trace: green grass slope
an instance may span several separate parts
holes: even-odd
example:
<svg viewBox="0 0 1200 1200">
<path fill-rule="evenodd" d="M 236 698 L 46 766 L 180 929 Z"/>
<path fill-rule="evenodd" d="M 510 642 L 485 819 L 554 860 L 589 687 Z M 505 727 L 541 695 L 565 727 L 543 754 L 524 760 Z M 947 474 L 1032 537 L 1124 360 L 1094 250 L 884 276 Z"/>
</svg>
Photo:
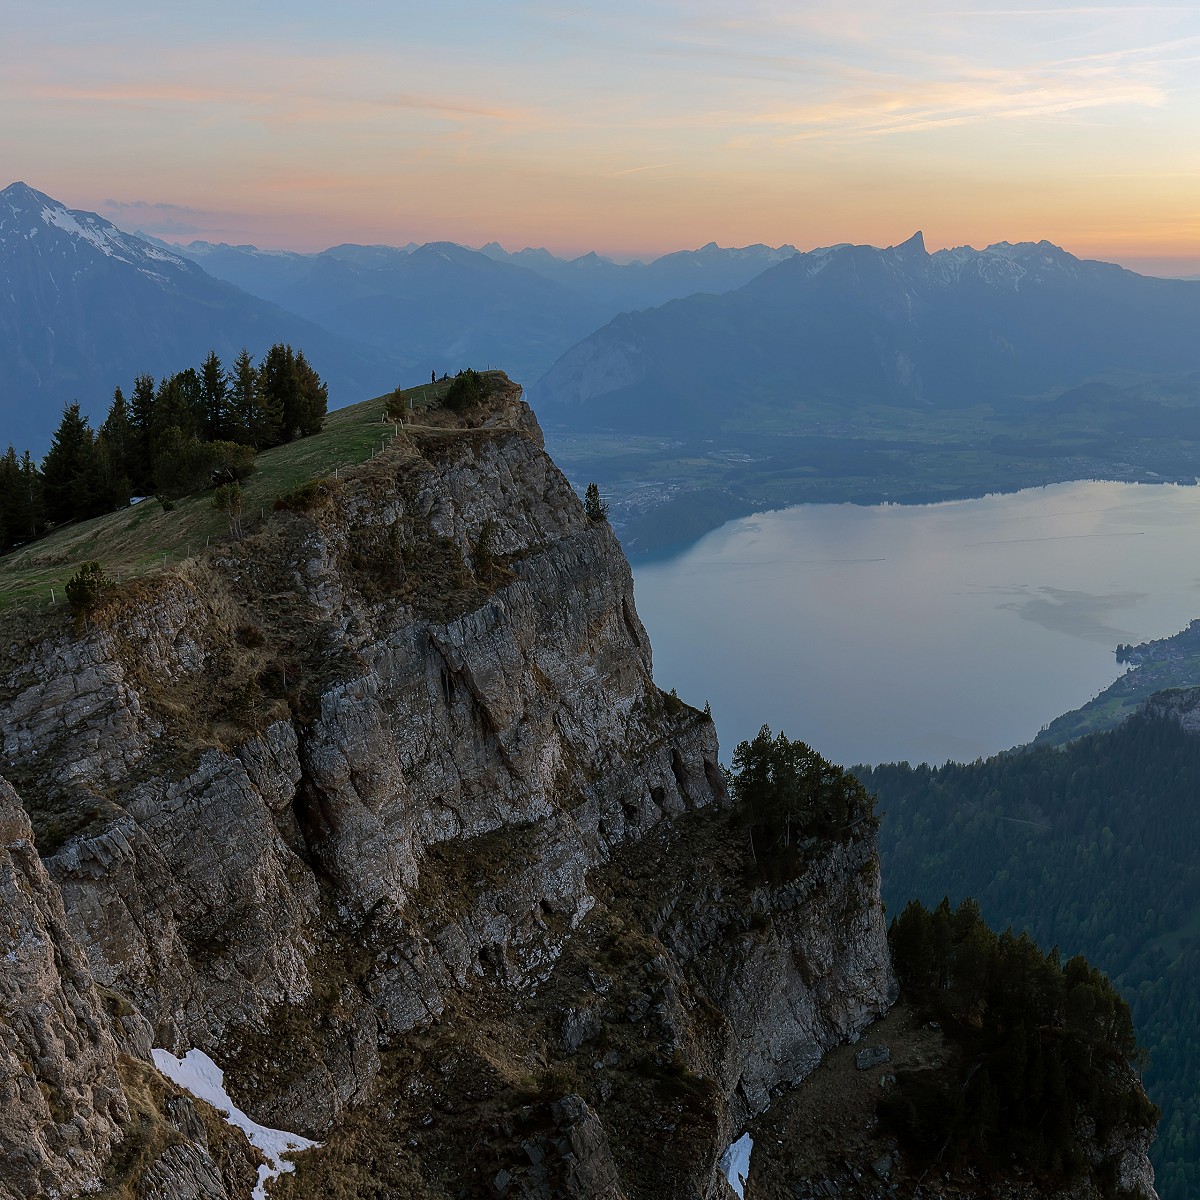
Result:
<svg viewBox="0 0 1200 1200">
<path fill-rule="evenodd" d="M 0 612 L 17 609 L 26 612 L 65 603 L 65 585 L 85 561 L 99 560 L 110 577 L 123 581 L 160 571 L 230 536 L 227 519 L 213 507 L 211 489 L 176 501 L 169 511 L 153 497 L 125 509 L 63 527 L 0 558 Z M 396 426 L 385 416 L 391 392 L 329 413 L 321 432 L 259 454 L 254 472 L 243 484 L 243 528 L 248 532 L 271 514 L 276 499 L 309 480 L 341 472 L 367 460 L 396 434 Z M 439 381 L 403 391 L 415 413 L 437 406 L 451 383 Z"/>
</svg>

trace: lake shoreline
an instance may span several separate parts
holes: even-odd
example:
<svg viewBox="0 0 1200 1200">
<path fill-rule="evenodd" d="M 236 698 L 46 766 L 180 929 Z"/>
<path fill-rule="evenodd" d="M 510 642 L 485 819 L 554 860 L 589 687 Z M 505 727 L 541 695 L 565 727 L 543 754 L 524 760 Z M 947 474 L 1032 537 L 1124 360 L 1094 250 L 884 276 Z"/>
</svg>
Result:
<svg viewBox="0 0 1200 1200">
<path fill-rule="evenodd" d="M 1034 742 L 1042 729 L 1107 691 L 1124 674 L 1114 658 L 1115 646 L 1164 638 L 1200 615 L 1200 580 L 1188 564 L 1200 561 L 1200 490 L 1191 484 L 1078 481 L 918 505 L 807 504 L 757 513 L 725 524 L 671 557 L 634 561 L 637 605 L 656 648 L 656 678 L 698 707 L 710 702 L 728 752 L 766 723 L 841 763 L 968 761 Z"/>
<path fill-rule="evenodd" d="M 705 536 L 736 520 L 762 514 L 815 505 L 851 505 L 867 508 L 885 506 L 920 507 L 1009 495 L 1066 484 L 1101 483 L 1120 483 L 1129 485 L 1195 487 L 1200 486 L 1200 477 L 1163 478 L 1151 472 L 1123 474 L 1048 476 L 1045 480 L 1004 486 L 969 485 L 893 495 L 853 488 L 840 492 L 834 487 L 826 495 L 755 506 L 732 491 L 721 492 L 721 498 L 707 500 L 694 516 L 683 518 L 697 530 L 683 539 L 657 544 L 652 536 L 647 544 L 645 532 L 637 532 L 627 541 L 629 529 L 644 530 L 645 522 L 656 510 L 623 519 L 615 505 L 612 517 L 613 527 L 631 564 L 645 564 L 669 561 L 686 552 Z M 669 503 L 678 503 L 686 512 L 695 493 L 684 493 Z M 717 517 L 714 508 L 719 512 L 728 509 L 728 515 Z"/>
</svg>

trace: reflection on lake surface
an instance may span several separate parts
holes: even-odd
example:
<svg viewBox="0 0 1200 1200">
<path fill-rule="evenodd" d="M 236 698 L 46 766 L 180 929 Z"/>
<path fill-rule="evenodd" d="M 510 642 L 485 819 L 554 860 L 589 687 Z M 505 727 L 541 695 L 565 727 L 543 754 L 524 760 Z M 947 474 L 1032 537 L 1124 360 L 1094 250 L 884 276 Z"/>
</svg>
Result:
<svg viewBox="0 0 1200 1200">
<path fill-rule="evenodd" d="M 656 681 L 699 707 L 709 700 L 721 734 L 724 760 L 763 723 L 808 743 L 838 763 L 968 760 L 1028 741 L 1051 719 L 1083 703 L 1119 675 L 1114 646 L 1174 634 L 1200 613 L 1200 487 L 1075 483 L 931 506 L 807 505 L 731 522 L 671 561 L 643 564 L 635 570 L 637 606 L 654 644 Z"/>
</svg>

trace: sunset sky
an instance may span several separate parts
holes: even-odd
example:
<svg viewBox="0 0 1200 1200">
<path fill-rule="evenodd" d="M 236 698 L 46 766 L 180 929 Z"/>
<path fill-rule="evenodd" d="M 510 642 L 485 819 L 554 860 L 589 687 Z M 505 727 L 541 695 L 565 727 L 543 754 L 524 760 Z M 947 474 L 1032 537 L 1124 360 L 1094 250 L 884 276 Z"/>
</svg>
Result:
<svg viewBox="0 0 1200 1200">
<path fill-rule="evenodd" d="M 314 251 L 342 241 L 400 244 L 437 239 L 645 257 L 703 244 L 792 243 L 803 249 L 841 241 L 893 244 L 922 228 L 928 247 L 1048 238 L 1074 252 L 1161 274 L 1200 273 L 1200 7 L 1194 4 L 890 3 L 622 0 L 587 5 L 565 2 L 329 3 L 217 0 L 194 6 L 52 1 L 41 5 L 5 3 L 0 58 L 0 186 L 19 178 L 67 203 L 173 240 L 208 239 Z"/>
</svg>

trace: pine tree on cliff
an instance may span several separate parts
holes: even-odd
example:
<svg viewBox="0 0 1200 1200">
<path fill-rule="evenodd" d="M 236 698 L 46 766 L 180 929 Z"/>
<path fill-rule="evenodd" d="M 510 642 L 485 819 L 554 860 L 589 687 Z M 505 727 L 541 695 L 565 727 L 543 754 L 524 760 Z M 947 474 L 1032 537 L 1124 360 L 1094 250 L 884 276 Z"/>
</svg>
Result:
<svg viewBox="0 0 1200 1200">
<path fill-rule="evenodd" d="M 591 481 L 586 487 L 584 505 L 587 517 L 594 522 L 599 522 L 607 520 L 609 511 L 608 505 L 602 498 L 597 483 Z"/>
</svg>

